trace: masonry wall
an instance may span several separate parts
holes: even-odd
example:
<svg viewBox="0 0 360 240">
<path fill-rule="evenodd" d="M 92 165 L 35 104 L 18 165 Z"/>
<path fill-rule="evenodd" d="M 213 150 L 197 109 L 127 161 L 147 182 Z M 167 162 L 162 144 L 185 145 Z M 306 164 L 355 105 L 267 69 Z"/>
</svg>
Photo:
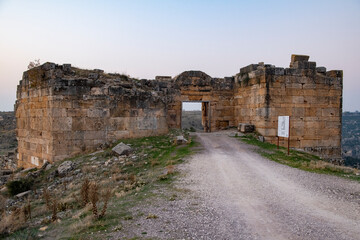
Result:
<svg viewBox="0 0 360 240">
<path fill-rule="evenodd" d="M 266 80 L 265 69 L 264 65 L 255 65 L 253 64 L 248 66 L 241 69 L 239 74 L 236 75 L 235 79 L 236 83 L 236 87 L 234 95 L 234 117 L 236 123 L 249 123 L 255 125 L 258 132 L 264 135 L 268 135 L 267 124 L 270 107 L 267 100 L 268 92 L 268 84 Z"/>
<path fill-rule="evenodd" d="M 258 132 L 265 137 L 265 140 L 274 143 L 277 141 L 277 116 L 290 116 L 290 146 L 294 148 L 301 149 L 318 155 L 336 162 L 341 161 L 341 140 L 342 96 L 342 71 L 328 71 L 323 67 L 316 68 L 316 62 L 309 62 L 307 56 L 296 56 L 294 55 L 290 64 L 290 68 L 277 68 L 271 65 L 255 64 L 242 69 L 236 79 L 240 82 L 236 96 L 237 104 L 235 108 L 236 118 L 239 122 L 248 122 L 254 124 Z M 281 144 L 285 146 L 287 142 L 282 138 Z"/>
<path fill-rule="evenodd" d="M 174 97 L 173 101 L 168 103 L 168 122 L 170 127 L 175 128 L 181 128 L 181 103 L 188 101 L 202 101 L 209 102 L 210 108 L 210 122 L 209 126 L 211 131 L 214 131 L 226 128 L 235 125 L 234 118 L 233 98 L 234 88 L 234 78 L 212 78 L 208 75 L 199 71 L 186 71 L 174 78 L 174 83 L 173 87 L 180 92 Z"/>
<path fill-rule="evenodd" d="M 39 79 L 45 78 L 45 70 L 41 69 L 33 69 L 23 73 L 23 78 L 20 82 L 17 88 L 17 101 L 15 106 L 16 126 L 16 132 L 18 143 L 18 166 L 29 167 L 42 164 L 44 159 L 51 159 L 53 148 L 53 137 L 51 127 L 52 127 L 51 106 L 52 97 L 50 95 L 50 90 L 46 84 Z"/>
<path fill-rule="evenodd" d="M 100 70 L 89 71 L 72 68 L 68 65 L 57 65 L 48 63 L 26 72 L 18 88 L 18 99 L 16 105 L 18 149 L 19 155 L 19 165 L 27 167 L 34 166 L 41 166 L 44 161 L 54 161 L 62 159 L 95 149 L 118 139 L 164 134 L 168 132 L 166 105 L 166 94 L 169 88 L 166 82 L 130 79 L 126 76 L 105 74 Z"/>
<path fill-rule="evenodd" d="M 68 64 L 58 65 L 49 62 L 25 72 L 18 86 L 16 107 L 18 150 L 18 165 L 24 167 L 41 166 L 44 161 L 55 161 L 97 149 L 119 139 L 166 134 L 170 128 L 181 128 L 182 101 L 200 101 L 209 114 L 203 112 L 203 125 L 209 125 L 211 132 L 236 126 L 240 123 L 250 123 L 255 125 L 256 131 L 264 137 L 266 141 L 276 143 L 277 117 L 283 115 L 290 116 L 291 134 L 291 147 L 314 153 L 327 159 L 339 161 L 341 156 L 342 71 L 328 71 L 323 67 L 316 67 L 316 62 L 309 62 L 309 56 L 293 55 L 289 68 L 281 68 L 262 63 L 249 65 L 241 69 L 234 77 L 214 78 L 200 71 L 186 71 L 175 77 L 158 77 L 154 80 L 137 80 L 118 74 L 108 74 L 100 70 L 84 70 L 72 67 Z M 285 145 L 283 140 L 280 144 Z"/>
</svg>

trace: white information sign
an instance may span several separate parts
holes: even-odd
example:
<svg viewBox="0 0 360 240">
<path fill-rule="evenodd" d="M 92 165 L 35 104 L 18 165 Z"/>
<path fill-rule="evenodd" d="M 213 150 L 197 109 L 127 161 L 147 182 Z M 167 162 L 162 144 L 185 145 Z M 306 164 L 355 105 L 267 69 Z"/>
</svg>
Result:
<svg viewBox="0 0 360 240">
<path fill-rule="evenodd" d="M 289 136 L 289 116 L 278 116 L 278 137 L 284 137 L 288 138 Z"/>
</svg>

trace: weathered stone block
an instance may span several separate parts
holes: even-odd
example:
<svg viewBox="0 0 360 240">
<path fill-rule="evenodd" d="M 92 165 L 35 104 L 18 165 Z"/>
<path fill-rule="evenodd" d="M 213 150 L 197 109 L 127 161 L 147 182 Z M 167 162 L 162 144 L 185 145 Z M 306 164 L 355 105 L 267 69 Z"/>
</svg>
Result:
<svg viewBox="0 0 360 240">
<path fill-rule="evenodd" d="M 240 69 L 240 75 L 248 73 L 252 71 L 256 70 L 259 65 L 257 64 L 251 64 L 247 66 Z"/>
<path fill-rule="evenodd" d="M 291 55 L 291 60 L 290 67 L 292 67 L 292 64 L 296 62 L 307 62 L 309 60 L 309 56 L 305 55 L 298 55 L 295 54 Z"/>
<path fill-rule="evenodd" d="M 113 148 L 112 147 L 112 151 L 118 155 L 119 156 L 125 155 L 129 155 L 133 150 L 131 147 L 121 142 L 122 143 L 120 143 Z"/>
<path fill-rule="evenodd" d="M 87 110 L 87 117 L 92 118 L 102 118 L 109 117 L 110 115 L 110 111 L 107 109 L 101 108 L 103 109 L 95 109 L 91 108 Z"/>
<path fill-rule="evenodd" d="M 340 77 L 338 78 L 343 78 L 343 71 L 341 70 L 332 70 L 327 72 L 326 71 L 326 76 L 335 78 Z"/>
<path fill-rule="evenodd" d="M 62 67 L 63 71 L 68 73 L 69 72 L 71 71 L 71 64 L 63 64 Z"/>
<path fill-rule="evenodd" d="M 245 123 L 239 123 L 238 126 L 238 131 L 242 132 L 243 133 L 250 133 L 255 131 L 255 126 L 251 124 Z"/>
<path fill-rule="evenodd" d="M 295 61 L 292 65 L 293 68 L 302 69 L 311 69 L 315 70 L 316 68 L 316 63 L 314 62 L 306 62 L 308 61 L 304 62 L 298 61 L 296 63 Z"/>
<path fill-rule="evenodd" d="M 89 140 L 105 139 L 105 132 L 103 131 L 89 131 L 91 130 L 84 132 L 84 139 Z"/>
<path fill-rule="evenodd" d="M 316 72 L 324 74 L 326 73 L 326 68 L 324 67 L 317 67 L 316 70 Z"/>
</svg>

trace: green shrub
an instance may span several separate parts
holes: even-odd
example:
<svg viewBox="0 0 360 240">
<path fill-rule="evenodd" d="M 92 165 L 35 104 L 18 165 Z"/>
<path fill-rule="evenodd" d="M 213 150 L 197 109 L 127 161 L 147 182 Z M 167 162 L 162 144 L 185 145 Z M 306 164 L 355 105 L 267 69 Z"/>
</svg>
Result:
<svg viewBox="0 0 360 240">
<path fill-rule="evenodd" d="M 33 180 L 25 179 L 18 179 L 20 180 L 9 181 L 6 185 L 8 189 L 9 194 L 12 195 L 12 196 L 25 191 L 30 190 L 31 187 L 33 183 Z"/>
</svg>

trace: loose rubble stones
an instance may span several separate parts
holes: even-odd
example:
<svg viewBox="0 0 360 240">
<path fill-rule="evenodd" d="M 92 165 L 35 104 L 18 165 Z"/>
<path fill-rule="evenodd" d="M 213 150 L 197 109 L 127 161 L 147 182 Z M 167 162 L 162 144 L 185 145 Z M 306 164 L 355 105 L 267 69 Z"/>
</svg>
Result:
<svg viewBox="0 0 360 240">
<path fill-rule="evenodd" d="M 74 169 L 75 165 L 73 162 L 69 161 L 66 161 L 64 162 L 60 165 L 59 166 L 57 169 L 57 171 L 60 176 L 64 176 L 69 172 Z"/>
</svg>

